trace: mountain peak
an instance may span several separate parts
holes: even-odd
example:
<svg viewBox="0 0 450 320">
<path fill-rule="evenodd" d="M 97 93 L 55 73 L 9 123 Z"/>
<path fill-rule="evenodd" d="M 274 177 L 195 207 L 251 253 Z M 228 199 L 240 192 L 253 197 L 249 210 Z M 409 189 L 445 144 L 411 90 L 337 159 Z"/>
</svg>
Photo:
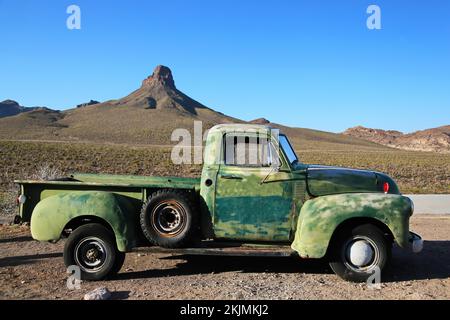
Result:
<svg viewBox="0 0 450 320">
<path fill-rule="evenodd" d="M 8 99 L 1 102 L 0 103 L 0 118 L 9 116 L 13 116 L 25 111 L 27 110 L 23 107 L 17 102 L 13 100 Z"/>
<path fill-rule="evenodd" d="M 6 105 L 10 106 L 12 105 L 16 106 L 19 106 L 19 103 L 13 100 L 9 99 L 5 100 L 1 102 L 0 101 L 0 106 L 8 106 Z"/>
<path fill-rule="evenodd" d="M 171 70 L 167 67 L 162 65 L 158 65 L 154 70 L 152 75 L 147 78 L 143 80 L 142 86 L 151 86 L 160 85 L 174 89 L 175 89 L 175 85 Z"/>
<path fill-rule="evenodd" d="M 257 118 L 259 119 L 255 119 L 248 122 L 254 124 L 259 124 L 263 125 L 270 124 L 270 121 L 265 118 Z"/>
<path fill-rule="evenodd" d="M 154 70 L 152 75 L 142 81 L 142 86 L 125 97 L 115 100 L 114 104 L 124 106 L 134 106 L 143 107 L 146 109 L 176 109 L 183 112 L 187 112 L 196 116 L 197 112 L 196 109 L 203 109 L 207 107 L 189 97 L 176 88 L 171 70 L 167 67 L 159 64 Z"/>
</svg>

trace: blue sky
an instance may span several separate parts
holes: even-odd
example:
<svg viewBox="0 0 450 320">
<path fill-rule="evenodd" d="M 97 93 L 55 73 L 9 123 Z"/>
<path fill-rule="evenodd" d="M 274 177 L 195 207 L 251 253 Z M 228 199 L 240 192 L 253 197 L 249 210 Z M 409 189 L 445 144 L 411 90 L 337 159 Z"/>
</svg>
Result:
<svg viewBox="0 0 450 320">
<path fill-rule="evenodd" d="M 172 68 L 177 87 L 190 96 L 208 106 L 224 113 L 247 120 L 262 117 L 287 125 L 339 132 L 356 125 L 405 131 L 411 131 L 450 124 L 450 1 L 355 0 L 329 1 L 223 1 L 154 1 L 80 1 L 0 0 L 0 100 L 13 99 L 26 106 L 43 105 L 59 109 L 66 109 L 90 99 L 105 100 L 122 97 L 138 87 L 159 63 Z M 371 3 L 381 7 L 381 30 L 369 30 L 366 26 L 367 8 Z M 81 9 L 81 30 L 66 29 L 67 7 L 76 3 Z"/>
</svg>

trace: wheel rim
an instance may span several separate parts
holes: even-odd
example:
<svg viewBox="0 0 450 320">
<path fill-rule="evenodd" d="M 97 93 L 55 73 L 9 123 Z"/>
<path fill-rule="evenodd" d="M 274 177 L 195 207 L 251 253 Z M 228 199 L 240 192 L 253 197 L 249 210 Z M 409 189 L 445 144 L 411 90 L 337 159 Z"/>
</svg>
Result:
<svg viewBox="0 0 450 320">
<path fill-rule="evenodd" d="M 342 254 L 342 258 L 346 266 L 350 269 L 357 272 L 367 272 L 371 270 L 379 264 L 380 258 L 380 252 L 378 247 L 373 240 L 367 237 L 363 236 L 357 236 L 350 239 L 344 244 Z"/>
<path fill-rule="evenodd" d="M 81 240 L 77 245 L 74 250 L 75 256 L 75 260 L 77 264 L 83 271 L 91 273 L 96 272 L 101 269 L 104 265 L 107 257 L 107 250 L 104 241 L 96 237 L 88 237 Z"/>
<path fill-rule="evenodd" d="M 182 205 L 179 202 L 171 200 L 161 202 L 154 207 L 151 213 L 151 217 L 152 227 L 162 235 L 165 236 L 171 237 L 175 236 L 180 233 L 183 229 L 185 225 L 186 219 L 186 212 Z"/>
</svg>

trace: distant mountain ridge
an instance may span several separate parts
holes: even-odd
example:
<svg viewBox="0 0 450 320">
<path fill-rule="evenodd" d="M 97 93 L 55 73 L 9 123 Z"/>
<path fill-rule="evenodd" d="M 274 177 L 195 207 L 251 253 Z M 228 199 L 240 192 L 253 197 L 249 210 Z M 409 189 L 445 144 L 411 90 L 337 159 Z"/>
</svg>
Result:
<svg viewBox="0 0 450 320">
<path fill-rule="evenodd" d="M 32 111 L 43 107 L 26 107 L 22 106 L 17 102 L 13 100 L 8 99 L 1 102 L 0 103 L 0 118 L 12 116 L 25 112 L 26 112 Z"/>
<path fill-rule="evenodd" d="M 450 125 L 444 126 L 415 132 L 407 134 L 397 131 L 391 130 L 373 129 L 360 126 L 350 128 L 342 133 L 346 135 L 373 142 L 390 147 L 406 150 L 419 151 L 425 151 L 445 153 L 450 153 Z"/>
<path fill-rule="evenodd" d="M 178 137 L 171 137 L 175 129 L 186 129 L 193 133 L 193 121 L 201 121 L 203 125 L 203 132 L 215 125 L 221 123 L 245 123 L 246 121 L 228 116 L 204 105 L 188 96 L 177 88 L 171 70 L 167 67 L 160 65 L 154 69 L 151 75 L 142 81 L 139 88 L 122 98 L 101 102 L 93 100 L 77 105 L 72 109 L 61 111 L 44 108 L 24 108 L 14 101 L 8 101 L 2 105 L 3 110 L 11 110 L 0 118 L 0 139 L 7 140 L 41 140 L 70 141 L 148 145 L 173 145 Z M 288 134 L 295 147 L 304 150 L 356 150 L 377 149 L 388 150 L 388 148 L 364 138 L 303 128 L 294 128 L 271 122 L 263 117 L 248 122 L 259 124 L 266 124 L 279 129 Z M 388 133 L 394 135 L 401 133 Z"/>
<path fill-rule="evenodd" d="M 0 118 L 0 139 L 39 140 L 58 140 L 137 144 L 155 144 L 168 145 L 172 144 L 171 137 L 173 131 L 178 128 L 184 128 L 193 131 L 193 121 L 202 121 L 205 130 L 218 123 L 243 122 L 240 120 L 215 111 L 194 100 L 176 88 L 171 70 L 167 67 L 159 65 L 154 69 L 153 73 L 142 81 L 140 87 L 125 97 L 100 103 L 94 100 L 77 105 L 72 109 L 61 111 L 46 109 L 36 109 L 33 113 L 27 112 L 9 112 L 7 116 Z"/>
</svg>

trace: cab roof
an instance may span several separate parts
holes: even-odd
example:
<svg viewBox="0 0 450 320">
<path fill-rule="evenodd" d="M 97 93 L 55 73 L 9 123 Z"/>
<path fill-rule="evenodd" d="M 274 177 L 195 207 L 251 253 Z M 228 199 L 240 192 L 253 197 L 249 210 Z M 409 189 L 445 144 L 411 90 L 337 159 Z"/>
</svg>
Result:
<svg viewBox="0 0 450 320">
<path fill-rule="evenodd" d="M 237 132 L 254 131 L 259 132 L 263 131 L 266 132 L 275 129 L 271 127 L 266 125 L 254 124 L 242 124 L 234 123 L 232 124 L 219 124 L 214 126 L 210 129 L 210 133 L 216 132 L 220 132 L 233 131 Z"/>
</svg>

